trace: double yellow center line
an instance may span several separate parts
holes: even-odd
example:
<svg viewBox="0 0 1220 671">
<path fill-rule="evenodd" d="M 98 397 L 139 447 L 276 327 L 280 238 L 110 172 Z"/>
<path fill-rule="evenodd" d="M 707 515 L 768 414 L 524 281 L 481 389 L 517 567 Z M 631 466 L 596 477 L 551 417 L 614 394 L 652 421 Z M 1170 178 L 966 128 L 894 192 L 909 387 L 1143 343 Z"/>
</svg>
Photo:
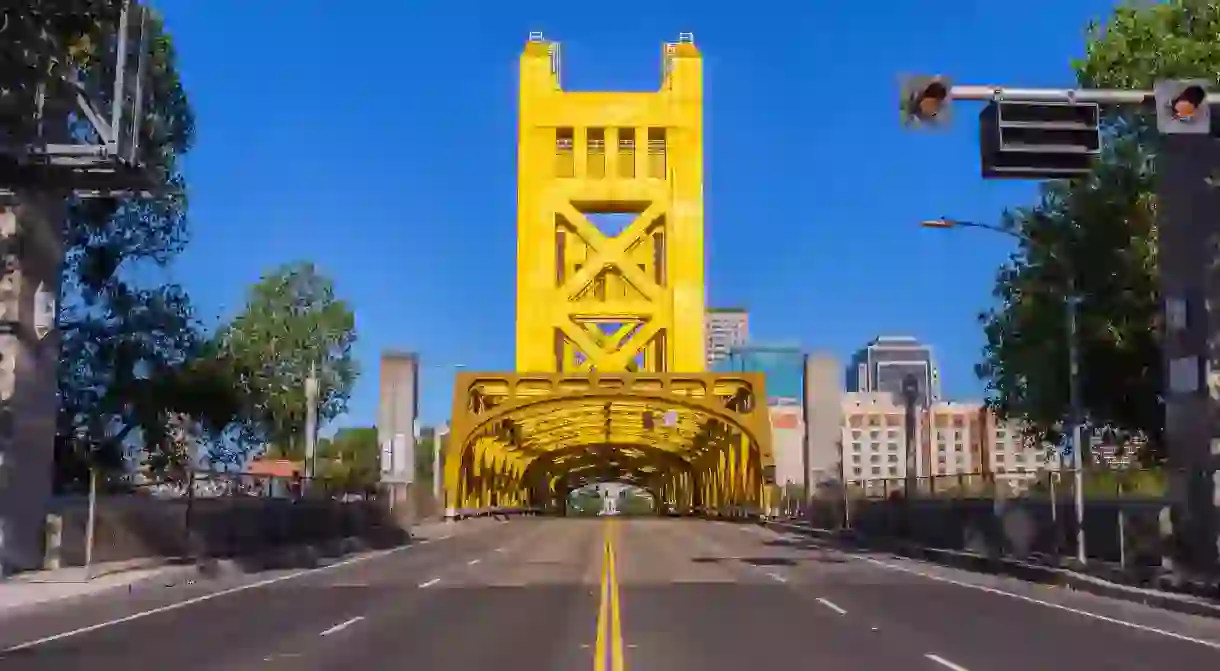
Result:
<svg viewBox="0 0 1220 671">
<path fill-rule="evenodd" d="M 605 524 L 600 590 L 600 596 L 594 657 L 594 671 L 623 671 L 624 666 L 619 591 L 613 542 L 614 518 L 610 518 Z"/>
</svg>

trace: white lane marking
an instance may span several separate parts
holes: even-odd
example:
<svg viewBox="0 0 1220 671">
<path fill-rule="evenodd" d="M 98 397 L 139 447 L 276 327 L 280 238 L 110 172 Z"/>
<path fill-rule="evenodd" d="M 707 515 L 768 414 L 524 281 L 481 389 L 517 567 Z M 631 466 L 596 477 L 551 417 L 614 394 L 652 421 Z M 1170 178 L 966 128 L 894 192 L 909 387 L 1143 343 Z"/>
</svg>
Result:
<svg viewBox="0 0 1220 671">
<path fill-rule="evenodd" d="M 417 544 L 406 545 L 343 560 L 326 566 L 296 571 L 291 573 L 194 597 L 186 600 L 142 611 L 118 618 L 39 638 L 6 648 L 1 652 L 9 653 L 32 648 L 38 646 L 144 618 L 153 615 L 175 610 L 221 597 L 268 586 L 303 576 L 329 571 L 378 558 L 409 549 Z"/>
<path fill-rule="evenodd" d="M 505 548 L 501 547 L 500 548 L 496 548 L 495 552 L 499 553 L 503 553 L 506 551 Z"/>
<path fill-rule="evenodd" d="M 356 616 L 323 631 L 318 635 L 323 636 L 328 636 L 338 632 L 364 619 L 364 616 Z"/>
<path fill-rule="evenodd" d="M 952 671 L 969 671 L 965 667 L 961 666 L 935 654 L 929 653 L 924 656 L 930 660 Z"/>
<path fill-rule="evenodd" d="M 782 582 L 786 582 L 787 578 L 774 572 L 768 572 L 765 574 L 777 581 Z"/>
<path fill-rule="evenodd" d="M 841 607 L 827 599 L 819 597 L 816 600 L 823 605 L 835 612 L 841 615 L 846 615 L 847 611 Z"/>
<path fill-rule="evenodd" d="M 440 582 L 440 578 L 434 578 L 418 585 L 419 588 L 426 588 L 436 584 Z"/>
<path fill-rule="evenodd" d="M 1103 615 L 1089 611 L 981 585 L 960 581 L 926 572 L 885 562 L 874 558 L 848 554 L 849 556 L 866 561 L 880 567 L 923 577 L 930 580 L 976 590 L 1054 609 L 1133 629 L 1155 634 L 1220 650 L 1220 642 L 1197 638 L 1158 628 Z"/>
<path fill-rule="evenodd" d="M 476 559 L 469 560 L 466 565 L 473 565 L 477 564 L 482 560 L 476 558 Z"/>
</svg>

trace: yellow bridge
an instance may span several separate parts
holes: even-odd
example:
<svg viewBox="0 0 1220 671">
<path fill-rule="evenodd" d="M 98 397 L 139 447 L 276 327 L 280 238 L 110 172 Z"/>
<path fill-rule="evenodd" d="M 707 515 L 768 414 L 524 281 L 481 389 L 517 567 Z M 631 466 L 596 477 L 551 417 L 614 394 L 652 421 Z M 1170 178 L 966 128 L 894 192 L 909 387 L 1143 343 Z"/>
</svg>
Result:
<svg viewBox="0 0 1220 671">
<path fill-rule="evenodd" d="M 505 507 L 529 507 L 562 513 L 569 491 L 589 483 L 615 481 L 638 485 L 652 492 L 659 509 L 688 514 L 741 515 L 759 511 L 771 493 L 774 472 L 763 375 L 705 373 L 702 76 L 701 56 L 688 35 L 664 46 L 662 82 L 656 92 L 567 92 L 560 86 L 559 45 L 534 34 L 521 55 L 519 105 L 516 372 L 461 372 L 456 379 L 450 440 L 444 456 L 444 487 L 448 515 Z M 632 218 L 622 231 L 602 230 L 593 220 L 608 213 Z"/>
</svg>

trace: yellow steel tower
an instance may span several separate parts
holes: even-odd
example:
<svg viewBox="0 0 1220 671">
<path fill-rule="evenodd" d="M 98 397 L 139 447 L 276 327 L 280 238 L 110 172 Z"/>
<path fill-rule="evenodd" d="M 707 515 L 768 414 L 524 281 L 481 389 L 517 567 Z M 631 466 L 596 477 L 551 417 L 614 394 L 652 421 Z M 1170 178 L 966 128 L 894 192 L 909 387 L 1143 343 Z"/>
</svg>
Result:
<svg viewBox="0 0 1220 671">
<path fill-rule="evenodd" d="M 559 83 L 559 45 L 533 34 L 520 61 L 516 365 L 520 372 L 701 372 L 704 368 L 704 285 L 702 109 L 702 59 L 688 34 L 664 47 L 664 72 L 658 92 L 566 92 Z M 611 213 L 636 215 L 622 232 L 602 232 L 590 215 Z"/>
<path fill-rule="evenodd" d="M 702 180 L 702 61 L 688 34 L 664 46 L 662 84 L 656 92 L 566 92 L 560 86 L 559 45 L 532 34 L 520 61 L 516 373 L 466 371 L 456 376 L 451 435 L 445 458 L 446 515 L 458 516 L 493 507 L 527 505 L 562 511 L 569 490 L 587 483 L 612 478 L 646 487 L 676 510 L 735 514 L 764 502 L 774 471 L 762 373 L 704 373 L 704 267 Z M 632 220 L 622 231 L 599 228 L 600 215 L 625 215 Z"/>
</svg>

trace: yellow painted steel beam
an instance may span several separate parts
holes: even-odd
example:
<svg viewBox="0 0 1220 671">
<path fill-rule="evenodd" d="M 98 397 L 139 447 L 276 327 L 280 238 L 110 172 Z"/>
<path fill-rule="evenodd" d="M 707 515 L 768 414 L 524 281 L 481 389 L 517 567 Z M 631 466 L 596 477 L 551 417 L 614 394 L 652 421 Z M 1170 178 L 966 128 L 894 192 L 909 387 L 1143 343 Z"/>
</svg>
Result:
<svg viewBox="0 0 1220 671">
<path fill-rule="evenodd" d="M 567 92 L 559 84 L 557 42 L 528 43 L 520 59 L 518 177 L 517 311 L 516 336 L 518 371 L 698 371 L 704 370 L 704 237 L 703 228 L 702 65 L 700 53 L 689 43 L 667 45 L 661 86 L 654 92 Z M 594 220 L 601 214 L 634 214 L 634 221 L 621 231 L 601 230 Z"/>
<path fill-rule="evenodd" d="M 571 476 L 592 473 L 606 479 L 636 479 L 652 473 L 669 476 L 675 498 L 688 507 L 697 502 L 706 507 L 738 506 L 754 502 L 758 497 L 749 480 L 772 464 L 769 421 L 761 398 L 765 398 L 764 378 L 758 374 L 659 374 L 639 373 L 575 375 L 563 374 L 514 374 L 465 372 L 458 374 L 451 435 L 447 450 L 445 479 L 451 507 L 477 505 L 506 497 L 538 502 L 555 501 L 561 489 L 575 482 Z"/>
</svg>

